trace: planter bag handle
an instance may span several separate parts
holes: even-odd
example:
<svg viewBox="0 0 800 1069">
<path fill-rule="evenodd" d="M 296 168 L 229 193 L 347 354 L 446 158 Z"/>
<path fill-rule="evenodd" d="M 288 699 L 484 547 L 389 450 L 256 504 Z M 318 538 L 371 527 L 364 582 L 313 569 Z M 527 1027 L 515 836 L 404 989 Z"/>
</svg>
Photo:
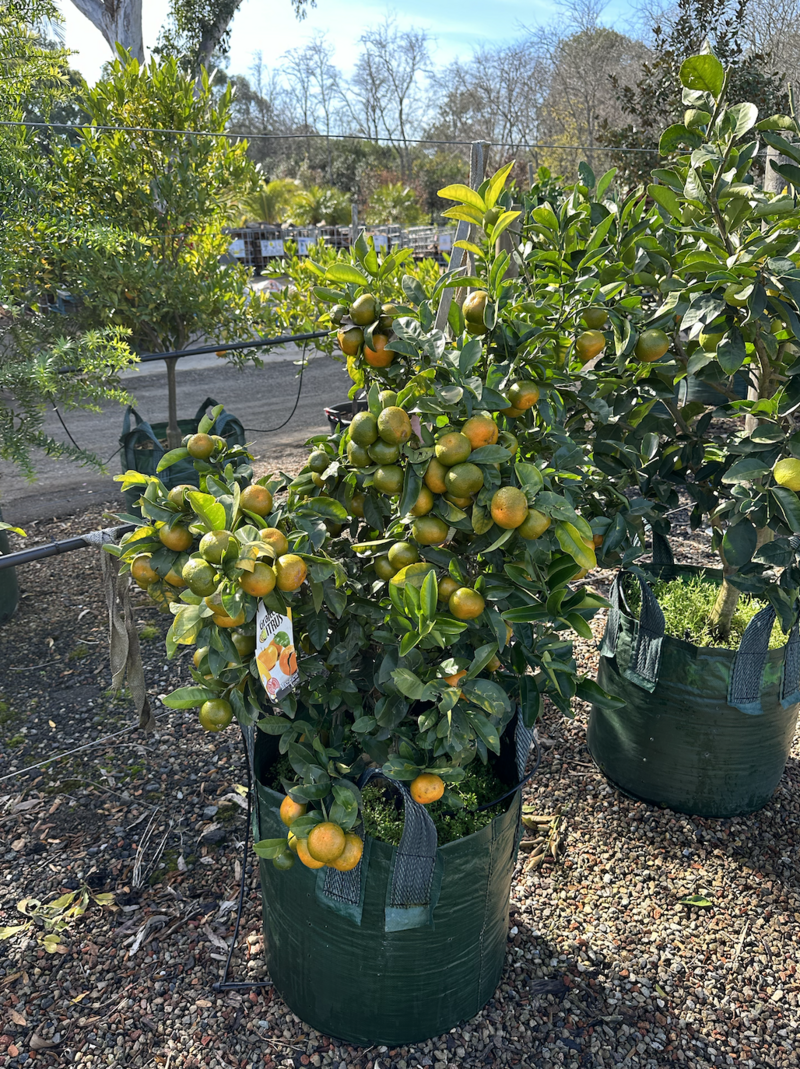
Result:
<svg viewBox="0 0 800 1069">
<path fill-rule="evenodd" d="M 629 662 L 625 667 L 618 665 L 620 674 L 631 682 L 649 692 L 653 692 L 657 684 L 665 626 L 663 611 L 640 570 L 631 568 L 629 572 L 619 571 L 610 590 L 610 608 L 600 651 L 601 656 L 612 658 L 616 656 L 620 624 L 620 601 L 623 596 L 622 583 L 625 574 L 634 574 L 638 580 L 641 593 L 641 610 L 636 629 L 636 639 Z"/>
<path fill-rule="evenodd" d="M 652 534 L 652 565 L 659 567 L 674 567 L 675 562 L 673 553 L 668 538 L 653 529 Z"/>
<path fill-rule="evenodd" d="M 119 440 L 121 445 L 126 468 L 133 468 L 137 470 L 133 451 L 136 442 L 143 439 L 151 441 L 153 445 L 152 459 L 156 465 L 164 454 L 163 446 L 156 436 L 150 423 L 142 418 L 133 406 L 128 406 L 124 415 L 122 433 Z M 131 416 L 135 421 L 135 426 L 131 429 Z"/>
<path fill-rule="evenodd" d="M 245 441 L 245 432 L 241 421 L 235 416 L 231 414 L 223 407 L 209 432 L 233 439 L 233 444 L 243 445 Z M 198 424 L 205 415 L 208 408 L 212 409 L 218 406 L 219 402 L 208 396 L 197 410 L 195 420 Z"/>
<path fill-rule="evenodd" d="M 754 616 L 746 628 L 741 644 L 736 653 L 730 679 L 727 700 L 728 704 L 747 714 L 756 715 L 763 713 L 761 698 L 761 683 L 769 648 L 769 641 L 776 615 L 774 608 L 769 604 Z M 780 701 L 784 709 L 800 701 L 800 637 L 796 623 L 789 635 L 782 668 Z"/>
<path fill-rule="evenodd" d="M 385 931 L 402 931 L 430 924 L 441 882 L 441 865 L 436 829 L 425 807 L 413 800 L 406 785 L 376 768 L 366 770 L 359 782 L 361 788 L 376 775 L 385 778 L 401 791 L 404 803 L 404 827 L 399 847 L 394 850 L 385 906 Z M 349 872 L 341 873 L 334 869 L 320 870 L 317 879 L 317 895 L 324 904 L 360 923 L 368 863 L 364 855 L 358 866 Z"/>
</svg>

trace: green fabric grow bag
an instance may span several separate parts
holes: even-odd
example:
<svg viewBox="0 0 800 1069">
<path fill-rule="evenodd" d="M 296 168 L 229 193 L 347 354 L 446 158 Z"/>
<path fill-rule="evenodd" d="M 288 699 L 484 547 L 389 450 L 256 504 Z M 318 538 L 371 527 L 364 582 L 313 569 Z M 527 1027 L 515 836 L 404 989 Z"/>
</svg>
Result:
<svg viewBox="0 0 800 1069">
<path fill-rule="evenodd" d="M 16 569 L 12 567 L 0 570 L 0 625 L 6 623 L 13 615 L 17 607 L 19 592 Z M 7 554 L 10 549 L 7 531 L 0 531 L 0 554 Z M 0 519 L 2 519 L 2 511 L 0 511 Z"/>
<path fill-rule="evenodd" d="M 191 459 L 177 462 L 161 473 L 157 473 L 157 466 L 167 450 L 164 444 L 167 433 L 167 423 L 151 424 L 144 420 L 133 407 L 129 406 L 125 413 L 120 441 L 123 471 L 132 470 L 151 476 L 157 475 L 168 489 L 185 483 L 198 486 L 198 474 Z M 245 431 L 240 421 L 223 409 L 210 432 L 224 437 L 229 445 L 245 445 Z M 208 410 L 219 403 L 208 397 L 199 407 L 193 419 L 178 420 L 178 425 L 183 436 L 197 432 L 199 423 Z M 129 510 L 135 510 L 135 503 L 141 495 L 141 488 L 134 487 L 124 491 L 123 495 Z"/>
<path fill-rule="evenodd" d="M 681 405 L 692 402 L 699 402 L 707 406 L 720 406 L 729 402 L 729 398 L 717 388 L 711 380 L 705 380 L 693 375 L 689 375 L 678 384 L 678 400 Z M 732 385 L 727 377 L 720 381 L 727 387 L 731 385 L 737 399 L 743 399 L 747 397 L 748 385 L 748 376 L 742 372 L 738 372 L 733 376 Z"/>
<path fill-rule="evenodd" d="M 516 790 L 506 811 L 474 835 L 437 848 L 435 829 L 423 807 L 407 798 L 405 804 L 406 829 L 399 849 L 367 837 L 362 862 L 352 875 L 349 894 L 341 875 L 329 869 L 311 871 L 298 862 L 287 872 L 278 871 L 270 861 L 261 859 L 260 870 L 267 966 L 275 987 L 295 1014 L 320 1032 L 358 1045 L 416 1043 L 440 1034 L 476 1014 L 494 994 L 504 966 L 509 916 L 509 895 L 519 839 L 521 796 Z M 264 785 L 264 774 L 277 756 L 276 739 L 255 731 L 255 792 L 254 833 L 257 838 L 272 838 L 286 834 L 277 811 L 283 796 Z M 405 840 L 412 820 L 417 822 L 414 850 L 409 851 Z M 517 726 L 517 768 L 523 748 L 526 758 L 532 732 L 522 747 Z M 419 822 L 427 822 L 433 841 Z"/>
<path fill-rule="evenodd" d="M 588 746 L 595 762 L 612 783 L 631 796 L 684 813 L 705 817 L 730 817 L 756 811 L 768 802 L 781 779 L 790 750 L 800 707 L 800 643 L 796 624 L 782 650 L 767 649 L 775 614 L 771 606 L 760 611 L 749 624 L 738 650 L 699 646 L 664 635 L 664 616 L 640 569 L 633 569 L 641 585 L 642 607 L 639 620 L 634 619 L 625 603 L 621 572 L 612 586 L 609 616 L 600 652 L 599 686 L 626 704 L 613 710 L 592 706 L 588 730 Z M 720 572 L 684 566 L 648 566 L 648 572 L 670 578 L 702 571 L 717 579 Z"/>
</svg>

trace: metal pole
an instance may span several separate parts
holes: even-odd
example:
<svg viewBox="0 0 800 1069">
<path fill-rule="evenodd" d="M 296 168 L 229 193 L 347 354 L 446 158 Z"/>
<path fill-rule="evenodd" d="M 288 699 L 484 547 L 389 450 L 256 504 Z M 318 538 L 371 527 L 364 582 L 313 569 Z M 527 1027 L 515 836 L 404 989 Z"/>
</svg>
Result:
<svg viewBox="0 0 800 1069">
<path fill-rule="evenodd" d="M 101 544 L 93 539 L 92 535 L 81 535 L 40 546 L 22 550 L 10 554 L 0 555 L 0 570 L 57 555 L 79 549 Z M 108 529 L 104 532 L 93 532 L 92 534 L 108 533 L 115 540 L 135 529 L 134 524 L 127 524 L 114 528 Z"/>
</svg>

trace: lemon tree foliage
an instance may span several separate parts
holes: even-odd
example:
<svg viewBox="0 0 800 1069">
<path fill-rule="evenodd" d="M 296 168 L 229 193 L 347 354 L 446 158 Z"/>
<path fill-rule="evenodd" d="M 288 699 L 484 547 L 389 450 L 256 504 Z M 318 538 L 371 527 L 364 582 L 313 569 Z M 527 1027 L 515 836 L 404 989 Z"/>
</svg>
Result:
<svg viewBox="0 0 800 1069">
<path fill-rule="evenodd" d="M 797 120 L 785 115 L 760 117 L 753 103 L 726 104 L 728 74 L 714 55 L 707 53 L 687 59 L 681 67 L 685 118 L 662 133 L 660 148 L 667 161 L 653 172 L 647 191 L 636 194 L 609 222 L 609 237 L 628 223 L 616 263 L 602 265 L 597 280 L 610 279 L 600 292 L 608 315 L 605 350 L 589 378 L 599 397 L 613 397 L 614 418 L 597 423 L 594 461 L 625 487 L 638 491 L 630 506 L 666 535 L 680 489 L 690 497 L 692 527 L 708 524 L 726 576 L 710 623 L 726 639 L 739 591 L 769 599 L 787 632 L 796 619 L 799 578 L 795 538 L 800 532 L 800 438 L 796 419 L 800 396 L 800 244 L 798 240 L 800 169 Z M 788 157 L 777 169 L 786 186 L 780 194 L 765 193 L 753 177 L 753 166 L 767 144 Z M 641 344 L 653 330 L 668 335 L 669 350 L 642 364 Z"/>
</svg>

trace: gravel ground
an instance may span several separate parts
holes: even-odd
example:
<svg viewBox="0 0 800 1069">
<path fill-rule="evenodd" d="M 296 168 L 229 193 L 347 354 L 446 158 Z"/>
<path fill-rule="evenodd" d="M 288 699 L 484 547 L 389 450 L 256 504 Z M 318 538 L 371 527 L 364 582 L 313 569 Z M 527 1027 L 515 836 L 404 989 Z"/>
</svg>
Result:
<svg viewBox="0 0 800 1069">
<path fill-rule="evenodd" d="M 798 1019 L 800 754 L 796 741 L 784 780 L 769 806 L 751 817 L 717 821 L 693 819 L 627 799 L 609 786 L 593 765 L 585 744 L 585 709 L 571 722 L 549 711 L 540 726 L 546 755 L 525 800 L 540 814 L 561 814 L 561 851 L 536 866 L 533 853 L 521 853 L 514 883 L 506 969 L 496 995 L 477 1017 L 445 1035 L 413 1047 L 357 1049 L 307 1028 L 269 987 L 239 994 L 214 993 L 232 932 L 245 818 L 241 786 L 245 775 L 238 736 L 232 729 L 216 737 L 199 731 L 193 713 L 166 710 L 156 698 L 185 680 L 187 653 L 167 664 L 162 641 L 167 622 L 142 597 L 137 599 L 145 669 L 159 725 L 149 738 L 131 729 L 131 703 L 111 700 L 98 561 L 89 549 L 19 569 L 23 597 L 17 617 L 0 634 L 0 924 L 18 924 L 17 901 L 29 895 L 45 901 L 85 885 L 96 893 L 114 891 L 114 906 L 94 904 L 59 933 L 55 952 L 46 952 L 37 931 L 0 942 L 0 1066 L 251 1067 L 331 1066 L 335 1069 L 525 1067 L 797 1066 Z M 257 872 L 249 875 L 242 928 L 232 964 L 235 979 L 265 980 Z M 101 509 L 63 521 L 31 525 L 29 545 L 102 526 Z M 707 552 L 707 540 L 697 533 L 677 542 L 678 560 L 699 563 Z M 29 767 L 65 751 L 93 743 L 114 732 L 119 736 L 39 768 Z M 679 898 L 701 892 L 714 904 L 703 910 L 678 905 Z M 593 644 L 581 643 L 576 651 L 584 669 L 597 664 Z M 605 591 L 609 575 L 596 572 L 588 581 Z"/>
</svg>

